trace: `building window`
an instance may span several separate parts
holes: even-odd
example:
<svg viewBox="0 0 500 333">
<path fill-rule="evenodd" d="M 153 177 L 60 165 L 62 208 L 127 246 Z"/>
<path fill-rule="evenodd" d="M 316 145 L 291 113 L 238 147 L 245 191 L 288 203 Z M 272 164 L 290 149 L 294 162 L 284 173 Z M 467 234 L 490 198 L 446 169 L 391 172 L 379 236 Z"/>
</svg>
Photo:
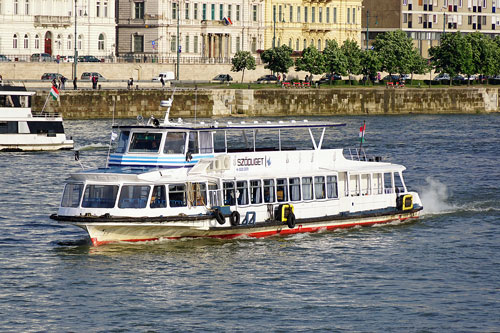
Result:
<svg viewBox="0 0 500 333">
<path fill-rule="evenodd" d="M 228 6 L 228 10 L 227 17 L 231 19 L 232 17 L 232 6 L 230 3 Z"/>
<path fill-rule="evenodd" d="M 333 12 L 333 23 L 336 24 L 337 22 L 337 9 L 338 8 L 334 7 Z"/>
<path fill-rule="evenodd" d="M 289 9 L 289 22 L 293 22 L 293 6 L 290 6 Z"/>
<path fill-rule="evenodd" d="M 407 23 L 408 21 L 408 17 L 407 13 L 403 13 L 403 23 Z"/>
<path fill-rule="evenodd" d="M 82 48 L 83 39 L 82 35 L 79 35 L 78 38 L 78 49 L 81 50 Z"/>
<path fill-rule="evenodd" d="M 178 4 L 176 3 L 172 3 L 172 15 L 171 15 L 173 20 L 176 20 L 177 18 L 177 8 Z"/>
<path fill-rule="evenodd" d="M 307 41 L 305 38 L 303 41 L 303 49 L 306 49 L 307 47 Z"/>
<path fill-rule="evenodd" d="M 255 23 L 257 20 L 257 5 L 253 5 L 252 14 L 252 18 Z"/>
<path fill-rule="evenodd" d="M 186 35 L 185 42 L 185 52 L 188 53 L 190 52 L 189 44 L 190 40 L 189 39 L 189 35 Z"/>
<path fill-rule="evenodd" d="M 17 15 L 18 13 L 18 0 L 14 0 L 14 15 Z"/>
<path fill-rule="evenodd" d="M 320 7 L 318 9 L 319 13 L 318 11 L 318 19 L 319 23 L 322 23 L 322 15 L 323 17 L 322 13 L 323 15 L 322 9 L 324 8 Z"/>
<path fill-rule="evenodd" d="M 39 49 L 40 47 L 40 39 L 38 34 L 36 35 L 35 36 L 35 49 Z"/>
<path fill-rule="evenodd" d="M 356 24 L 356 11 L 354 7 L 352 10 L 352 23 L 355 24 Z"/>
<path fill-rule="evenodd" d="M 62 37 L 61 35 L 57 35 L 56 41 L 57 49 L 60 50 L 61 50 L 62 46 Z"/>
<path fill-rule="evenodd" d="M 282 13 L 282 7 L 280 4 L 279 9 L 279 11 L 278 22 L 282 22 L 282 16 L 283 18 Z"/>
<path fill-rule="evenodd" d="M 96 4 L 96 17 L 100 17 L 100 8 L 101 4 L 100 1 L 97 1 Z"/>
<path fill-rule="evenodd" d="M 193 51 L 196 55 L 198 52 L 198 37 L 196 34 L 193 39 Z"/>
<path fill-rule="evenodd" d="M 350 24 L 350 8 L 347 8 L 347 23 Z"/>
<path fill-rule="evenodd" d="M 215 20 L 215 4 L 211 4 L 211 20 Z"/>
<path fill-rule="evenodd" d="M 311 23 L 315 23 L 315 9 L 317 8 L 313 7 L 311 9 Z"/>
<path fill-rule="evenodd" d="M 189 3 L 185 3 L 185 19 L 188 20 L 189 20 Z"/>
<path fill-rule="evenodd" d="M 173 53 L 177 52 L 176 51 L 176 36 L 174 35 L 172 35 L 171 40 L 171 46 L 170 51 Z"/>
<path fill-rule="evenodd" d="M 17 34 L 14 34 L 13 37 L 13 48 L 16 49 L 18 48 L 18 39 Z"/>
<path fill-rule="evenodd" d="M 289 39 L 288 46 L 291 50 L 292 48 L 292 39 Z"/>
<path fill-rule="evenodd" d="M 29 38 L 27 34 L 25 34 L 24 37 L 24 48 L 27 49 L 29 48 Z M 60 49 L 60 44 L 59 47 Z"/>
<path fill-rule="evenodd" d="M 304 22 L 306 22 L 307 24 L 308 20 L 308 7 L 304 7 Z"/>
<path fill-rule="evenodd" d="M 104 1 L 104 17 L 108 17 L 108 2 L 106 1 Z"/>
<path fill-rule="evenodd" d="M 240 5 L 236 5 L 236 21 L 239 21 L 240 19 Z"/>
<path fill-rule="evenodd" d="M 241 43 L 240 38 L 238 35 L 236 38 L 236 52 L 239 52 L 241 49 L 241 45 L 240 47 Z"/>
<path fill-rule="evenodd" d="M 67 40 L 67 49 L 70 50 L 72 49 L 72 35 L 68 35 Z M 36 35 L 35 40 L 35 48 L 39 48 L 40 47 L 37 47 L 37 43 L 39 46 L 39 42 L 37 41 L 38 37 L 38 35 Z"/>
<path fill-rule="evenodd" d="M 326 9 L 326 23 L 330 23 L 330 9 L 328 6 Z"/>
<path fill-rule="evenodd" d="M 202 11 L 202 20 L 206 20 L 206 11 L 207 7 L 206 9 L 206 4 L 203 4 Z"/>
<path fill-rule="evenodd" d="M 219 9 L 219 20 L 223 20 L 224 15 L 223 14 L 223 4 L 220 4 Z"/>
<path fill-rule="evenodd" d="M 317 44 L 318 51 L 321 51 L 322 46 L 321 39 L 318 39 Z"/>
<path fill-rule="evenodd" d="M 198 20 L 198 3 L 195 3 L 193 9 L 193 18 L 194 20 Z"/>
<path fill-rule="evenodd" d="M 137 2 L 134 4 L 135 8 L 135 19 L 144 19 L 144 2 Z"/>
<path fill-rule="evenodd" d="M 134 35 L 134 52 L 139 53 L 145 52 L 144 51 L 144 36 L 140 35 Z"/>
<path fill-rule="evenodd" d="M 301 8 L 299 5 L 297 8 L 297 16 L 296 21 L 299 22 L 301 21 Z"/>
<path fill-rule="evenodd" d="M 29 0 L 26 0 L 25 3 L 25 15 L 29 15 L 30 11 L 30 7 Z"/>
<path fill-rule="evenodd" d="M 104 50 L 105 40 L 104 35 L 101 33 L 98 38 L 98 50 Z"/>
<path fill-rule="evenodd" d="M 298 51 L 300 47 L 299 43 L 299 39 L 296 40 L 296 45 L 295 50 Z"/>
<path fill-rule="evenodd" d="M 252 37 L 251 48 L 252 52 L 254 52 L 255 54 L 257 47 L 257 43 L 256 39 L 257 41 L 256 37 Z"/>
</svg>

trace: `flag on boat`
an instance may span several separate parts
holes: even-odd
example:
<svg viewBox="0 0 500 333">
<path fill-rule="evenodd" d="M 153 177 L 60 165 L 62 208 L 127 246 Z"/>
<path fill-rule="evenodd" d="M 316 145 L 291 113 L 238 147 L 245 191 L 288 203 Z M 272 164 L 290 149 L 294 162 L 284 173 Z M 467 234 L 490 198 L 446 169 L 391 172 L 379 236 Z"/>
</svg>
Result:
<svg viewBox="0 0 500 333">
<path fill-rule="evenodd" d="M 55 86 L 52 86 L 50 93 L 51 97 L 52 95 L 53 100 L 57 100 L 59 97 L 59 92 Z"/>
<path fill-rule="evenodd" d="M 365 137 L 364 139 L 365 133 L 366 125 L 364 122 L 363 126 L 360 127 L 360 134 L 359 132 L 360 141 L 362 144 L 365 140 Z"/>
</svg>

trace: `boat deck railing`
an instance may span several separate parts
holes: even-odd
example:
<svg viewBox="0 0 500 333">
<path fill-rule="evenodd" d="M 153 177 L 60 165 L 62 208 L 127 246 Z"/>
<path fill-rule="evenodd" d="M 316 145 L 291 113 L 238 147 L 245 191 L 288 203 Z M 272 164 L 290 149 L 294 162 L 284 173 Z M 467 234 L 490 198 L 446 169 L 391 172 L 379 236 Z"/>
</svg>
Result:
<svg viewBox="0 0 500 333">
<path fill-rule="evenodd" d="M 60 113 L 54 112 L 33 112 L 32 115 L 32 117 L 37 118 L 53 118 L 60 117 L 61 115 Z"/>
<path fill-rule="evenodd" d="M 349 154 L 349 158 L 352 160 L 363 161 L 368 161 L 365 150 L 362 148 L 349 148 L 348 150 Z"/>
</svg>

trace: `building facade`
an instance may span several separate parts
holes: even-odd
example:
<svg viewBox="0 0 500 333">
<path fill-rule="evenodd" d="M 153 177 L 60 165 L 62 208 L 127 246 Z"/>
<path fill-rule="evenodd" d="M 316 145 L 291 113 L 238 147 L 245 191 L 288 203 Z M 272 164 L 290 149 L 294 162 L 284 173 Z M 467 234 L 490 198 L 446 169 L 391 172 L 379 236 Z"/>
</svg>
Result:
<svg viewBox="0 0 500 333">
<path fill-rule="evenodd" d="M 327 40 L 336 40 L 340 45 L 348 39 L 361 43 L 361 22 L 362 0 L 267 0 L 265 22 L 266 27 L 265 44 L 265 49 L 286 44 L 295 51 L 300 51 L 313 44 L 318 50 L 323 50 Z"/>
<path fill-rule="evenodd" d="M 228 62 L 237 51 L 243 50 L 255 53 L 264 46 L 264 34 L 265 28 L 263 24 L 264 10 L 264 2 L 257 0 L 221 0 L 217 1 L 157 0 L 118 0 L 117 7 L 117 53 L 121 56 L 130 55 L 156 58 L 160 59 L 174 59 L 177 55 L 177 51 L 180 50 L 183 62 L 196 61 L 211 59 L 218 62 Z"/>
<path fill-rule="evenodd" d="M 422 56 L 427 58 L 429 48 L 438 44 L 443 33 L 459 31 L 463 33 L 480 32 L 492 36 L 500 35 L 500 10 L 497 14 L 499 0 L 364 0 L 363 19 L 363 26 L 364 30 L 362 36 L 364 46 L 366 47 L 366 37 L 368 32 L 370 46 L 377 34 L 387 31 L 401 29 L 414 39 L 415 46 L 419 49 Z"/>
<path fill-rule="evenodd" d="M 11 60 L 28 61 L 31 55 L 37 53 L 47 53 L 55 57 L 60 56 L 72 56 L 75 52 L 75 35 L 79 55 L 91 55 L 103 58 L 114 54 L 115 42 L 115 0 L 81 0 L 77 2 L 73 0 L 46 0 L 42 1 L 30 0 L 0 0 L 0 54 L 8 55 Z"/>
</svg>

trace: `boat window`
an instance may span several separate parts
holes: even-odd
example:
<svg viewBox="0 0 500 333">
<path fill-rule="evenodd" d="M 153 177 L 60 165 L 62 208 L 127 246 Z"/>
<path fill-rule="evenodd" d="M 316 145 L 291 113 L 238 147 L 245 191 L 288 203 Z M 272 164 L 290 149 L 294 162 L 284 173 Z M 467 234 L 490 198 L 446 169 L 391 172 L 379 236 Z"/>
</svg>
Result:
<svg viewBox="0 0 500 333">
<path fill-rule="evenodd" d="M 234 182 L 230 181 L 223 183 L 224 201 L 224 205 L 235 205 L 235 198 L 236 198 L 234 186 Z"/>
<path fill-rule="evenodd" d="M 247 205 L 249 204 L 248 195 L 248 185 L 247 181 L 237 181 L 237 188 L 238 204 L 241 205 Z"/>
<path fill-rule="evenodd" d="M 200 131 L 199 134 L 200 152 L 201 154 L 205 154 L 212 153 L 213 151 L 212 132 L 204 131 Z"/>
<path fill-rule="evenodd" d="M 350 175 L 349 182 L 349 188 L 351 196 L 359 196 L 360 194 L 360 186 L 359 175 Z"/>
<path fill-rule="evenodd" d="M 162 133 L 149 133 L 133 133 L 129 149 L 129 152 L 147 152 L 151 153 L 158 152 L 161 140 Z"/>
<path fill-rule="evenodd" d="M 164 148 L 163 153 L 168 154 L 184 154 L 184 151 L 186 139 L 186 133 L 184 132 L 168 132 L 166 136 Z"/>
<path fill-rule="evenodd" d="M 349 196 L 348 187 L 348 183 L 347 172 L 340 172 L 338 175 L 338 186 L 341 194 L 342 192 L 345 197 Z"/>
<path fill-rule="evenodd" d="M 85 189 L 82 207 L 87 208 L 114 208 L 119 186 L 115 185 L 87 185 Z"/>
<path fill-rule="evenodd" d="M 198 154 L 199 150 L 198 136 L 198 132 L 189 132 L 188 153 L 189 152 L 192 154 Z"/>
<path fill-rule="evenodd" d="M 207 201 L 206 184 L 204 183 L 188 183 L 188 200 L 190 205 L 193 206 L 205 206 Z"/>
<path fill-rule="evenodd" d="M 129 138 L 130 134 L 130 131 L 122 131 L 120 134 L 116 149 L 115 148 L 115 153 L 125 153 Z"/>
<path fill-rule="evenodd" d="M 392 174 L 390 173 L 384 173 L 384 193 L 389 194 L 389 193 L 393 193 L 392 178 Z"/>
<path fill-rule="evenodd" d="M 402 193 L 405 191 L 403 182 L 401 174 L 399 172 L 395 172 L 397 173 L 394 173 L 394 180 L 396 193 Z"/>
<path fill-rule="evenodd" d="M 312 177 L 303 177 L 302 180 L 302 187 L 303 199 L 306 200 L 312 200 L 313 198 L 313 186 Z"/>
<path fill-rule="evenodd" d="M 144 185 L 124 185 L 121 189 L 118 206 L 120 208 L 145 208 L 147 204 L 148 199 L 150 190 L 150 186 Z"/>
<path fill-rule="evenodd" d="M 68 183 L 65 187 L 61 204 L 62 207 L 78 207 L 80 202 L 81 197 L 83 190 L 83 184 L 78 184 Z"/>
<path fill-rule="evenodd" d="M 256 151 L 275 151 L 279 150 L 279 133 L 277 129 L 257 129 L 256 132 Z"/>
<path fill-rule="evenodd" d="M 253 130 L 228 130 L 227 133 L 227 152 L 247 152 L 254 151 L 254 143 Z"/>
<path fill-rule="evenodd" d="M 293 201 L 298 201 L 301 199 L 300 192 L 300 178 L 290 178 L 289 180 L 290 200 Z"/>
<path fill-rule="evenodd" d="M 272 203 L 275 202 L 275 184 L 274 179 L 265 179 L 264 182 L 264 202 L 268 203 Z"/>
<path fill-rule="evenodd" d="M 182 207 L 187 206 L 186 193 L 184 184 L 172 184 L 174 185 L 169 185 L 169 201 L 170 207 Z"/>
<path fill-rule="evenodd" d="M 213 138 L 214 142 L 214 151 L 217 152 L 226 152 L 225 133 L 225 131 L 216 131 L 214 134 Z"/>
<path fill-rule="evenodd" d="M 338 198 L 337 180 L 337 176 L 327 176 L 327 197 L 330 198 Z"/>
<path fill-rule="evenodd" d="M 315 199 L 324 199 L 325 197 L 325 181 L 324 176 L 315 176 L 314 179 Z"/>
<path fill-rule="evenodd" d="M 217 184 L 210 184 L 209 182 L 208 189 L 209 201 L 209 205 L 213 207 L 214 206 L 221 206 L 221 198 L 220 200 L 221 193 L 218 189 L 218 188 Z"/>
<path fill-rule="evenodd" d="M 251 180 L 250 183 L 251 203 L 254 204 L 258 204 L 262 203 L 262 199 L 261 180 Z"/>
<path fill-rule="evenodd" d="M 18 122 L 16 121 L 3 121 L 1 122 L 0 123 L 0 134 L 3 134 L 18 133 Z"/>
<path fill-rule="evenodd" d="M 155 185 L 153 189 L 150 202 L 150 208 L 163 208 L 167 207 L 166 200 L 166 193 L 165 186 L 161 185 Z"/>
<path fill-rule="evenodd" d="M 369 174 L 362 174 L 361 177 L 361 195 L 368 195 L 369 193 L 370 187 L 370 183 Z"/>
<path fill-rule="evenodd" d="M 287 179 L 277 179 L 277 201 L 279 202 L 283 202 L 288 200 L 287 183 Z"/>
<path fill-rule="evenodd" d="M 372 177 L 372 194 L 381 194 L 383 193 L 383 189 L 382 174 L 380 173 L 374 173 Z"/>
</svg>

